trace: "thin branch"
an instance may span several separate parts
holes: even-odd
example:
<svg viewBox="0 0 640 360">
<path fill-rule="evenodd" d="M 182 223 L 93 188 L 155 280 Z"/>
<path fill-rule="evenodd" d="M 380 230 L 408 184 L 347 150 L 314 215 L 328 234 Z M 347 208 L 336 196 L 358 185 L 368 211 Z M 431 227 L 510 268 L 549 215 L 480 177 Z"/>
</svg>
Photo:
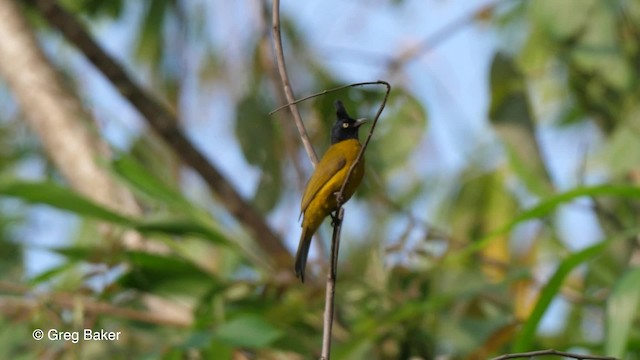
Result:
<svg viewBox="0 0 640 360">
<path fill-rule="evenodd" d="M 72 309 L 80 305 L 83 311 L 90 314 L 112 316 L 156 325 L 182 327 L 188 327 L 192 325 L 192 320 L 175 317 L 170 314 L 156 311 L 151 312 L 142 310 L 136 310 L 129 308 L 118 307 L 106 302 L 97 301 L 87 297 L 67 292 L 54 292 L 35 295 L 35 297 L 31 295 L 31 289 L 25 286 L 4 281 L 0 281 L 0 290 L 21 295 L 18 297 L 8 297 L 4 296 L 0 297 L 0 310 L 4 309 L 16 313 L 16 310 L 25 309 L 29 310 L 39 308 L 48 303 L 67 309 Z"/>
<path fill-rule="evenodd" d="M 378 80 L 379 81 L 374 81 L 353 83 L 321 91 L 301 98 L 296 100 L 292 100 L 291 102 L 281 106 L 270 112 L 269 115 L 272 115 L 277 112 L 289 106 L 320 96 L 348 88 L 361 86 L 370 85 L 388 84 L 384 81 Z"/>
<path fill-rule="evenodd" d="M 275 52 L 279 73 L 282 81 L 285 94 L 286 97 L 289 102 L 288 106 L 294 118 L 294 120 L 299 132 L 301 140 L 310 159 L 314 167 L 316 166 L 319 160 L 317 155 L 310 141 L 303 122 L 295 102 L 295 97 L 292 89 L 290 83 L 285 62 L 280 27 L 280 13 L 279 11 L 280 5 L 280 0 L 273 0 L 272 11 L 272 21 L 273 25 L 272 30 Z"/>
<path fill-rule="evenodd" d="M 205 181 L 213 192 L 217 194 L 223 205 L 236 219 L 252 232 L 253 238 L 270 257 L 278 268 L 288 269 L 293 262 L 292 257 L 280 239 L 265 221 L 264 217 L 240 195 L 231 183 L 217 168 L 213 166 L 202 152 L 196 148 L 179 127 L 176 117 L 163 105 L 131 79 L 121 65 L 105 52 L 87 32 L 77 19 L 52 0 L 31 0 L 51 26 L 56 28 L 73 44 L 111 81 L 114 86 L 143 116 L 147 122 L 170 146 L 184 163 L 192 167 Z"/>
<path fill-rule="evenodd" d="M 332 337 L 332 332 L 334 315 L 335 293 L 335 288 L 337 280 L 337 263 L 341 233 L 342 222 L 344 217 L 344 209 L 340 208 L 337 213 L 334 225 L 331 246 L 331 264 L 329 273 L 327 278 L 325 298 L 325 308 L 323 322 L 323 336 L 321 358 L 323 360 L 330 360 L 330 353 Z"/>
<path fill-rule="evenodd" d="M 278 104 L 287 103 L 285 95 L 280 86 L 281 81 L 279 74 L 278 67 L 272 55 L 273 55 L 270 33 L 270 24 L 265 22 L 266 30 L 260 40 L 260 56 L 261 64 L 270 80 Z M 283 128 L 285 135 L 282 140 L 284 144 L 285 150 L 291 158 L 291 163 L 296 175 L 297 185 L 298 192 L 302 192 L 306 183 L 306 174 L 303 168 L 300 157 L 298 156 L 296 140 L 296 131 L 293 127 L 288 126 L 290 119 L 285 113 L 281 113 L 277 118 L 281 124 L 286 124 Z M 327 255 L 323 245 L 324 241 L 315 241 L 314 243 L 318 259 L 322 262 L 327 259 Z M 266 20 L 270 17 L 270 8 L 267 2 L 261 2 L 263 15 Z M 320 239 L 322 235 L 317 233 L 315 238 Z"/>
<path fill-rule="evenodd" d="M 259 2 L 260 9 L 264 23 L 260 28 L 263 28 L 259 42 L 259 56 L 260 64 L 270 81 L 271 87 L 279 104 L 287 102 L 285 95 L 280 89 L 279 72 L 278 67 L 272 55 L 272 48 L 270 38 L 269 7 L 267 2 Z M 283 140 L 286 151 L 290 154 L 297 179 L 299 183 L 300 190 L 302 190 L 305 183 L 305 174 L 299 159 L 296 155 L 295 130 L 289 126 L 284 126 L 285 136 Z M 284 125 L 288 119 L 283 113 L 279 119 Z"/>
<path fill-rule="evenodd" d="M 494 0 L 475 9 L 452 21 L 448 24 L 439 29 L 434 33 L 429 35 L 417 44 L 416 46 L 412 47 L 401 53 L 394 59 L 389 62 L 389 69 L 397 69 L 418 56 L 434 48 L 444 41 L 448 39 L 459 30 L 482 14 L 492 11 L 496 6 L 504 0 Z"/>
<path fill-rule="evenodd" d="M 365 83 L 352 84 L 351 86 L 357 86 L 367 84 L 380 84 L 386 86 L 387 89 L 385 95 L 381 104 L 375 116 L 367 137 L 364 142 L 354 162 L 349 169 L 341 187 L 337 195 L 338 205 L 338 211 L 343 204 L 343 196 L 344 190 L 349 180 L 354 169 L 360 162 L 373 134 L 375 128 L 381 114 L 384 109 L 390 93 L 391 87 L 389 83 L 385 81 L 379 80 L 377 82 Z"/>
<path fill-rule="evenodd" d="M 491 359 L 492 360 L 498 360 L 521 359 L 529 359 L 535 356 L 548 356 L 552 355 L 559 356 L 581 360 L 621 360 L 615 357 L 605 356 L 589 355 L 577 354 L 559 351 L 551 349 L 546 350 L 540 350 L 528 352 L 520 353 L 507 354 Z"/>
</svg>

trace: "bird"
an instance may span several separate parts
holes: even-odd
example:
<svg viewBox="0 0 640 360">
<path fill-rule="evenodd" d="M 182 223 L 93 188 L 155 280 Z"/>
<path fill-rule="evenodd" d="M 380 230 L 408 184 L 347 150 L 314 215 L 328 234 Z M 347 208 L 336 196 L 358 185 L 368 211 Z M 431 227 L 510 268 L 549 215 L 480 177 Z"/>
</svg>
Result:
<svg viewBox="0 0 640 360">
<path fill-rule="evenodd" d="M 305 268 L 312 237 L 326 217 L 337 209 L 338 203 L 336 195 L 340 190 L 350 168 L 356 160 L 362 146 L 359 140 L 359 129 L 368 119 L 354 119 L 349 116 L 342 102 L 338 100 L 335 104 L 337 118 L 331 130 L 331 144 L 317 165 L 306 185 L 301 202 L 302 230 L 296 256 L 295 267 L 296 276 L 304 283 Z M 342 203 L 350 199 L 361 182 L 364 175 L 365 163 L 363 155 L 354 168 L 343 192 Z"/>
</svg>

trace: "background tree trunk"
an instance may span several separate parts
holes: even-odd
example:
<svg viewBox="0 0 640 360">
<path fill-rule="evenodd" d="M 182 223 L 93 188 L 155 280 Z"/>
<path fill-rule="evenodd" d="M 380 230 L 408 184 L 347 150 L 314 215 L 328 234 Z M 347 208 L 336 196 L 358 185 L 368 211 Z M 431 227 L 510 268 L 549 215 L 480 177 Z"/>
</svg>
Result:
<svg viewBox="0 0 640 360">
<path fill-rule="evenodd" d="M 47 154 L 72 188 L 97 203 L 123 214 L 130 215 L 141 215 L 141 210 L 130 191 L 113 180 L 105 170 L 99 166 L 99 160 L 109 157 L 110 150 L 108 146 L 92 127 L 91 116 L 81 105 L 80 100 L 64 86 L 59 75 L 46 59 L 18 4 L 11 0 L 0 0 L 0 74 L 6 81 L 21 109 L 27 122 L 40 139 Z M 114 228 L 104 224 L 101 228 L 106 238 L 114 238 L 119 240 L 125 248 L 159 252 L 167 252 L 167 247 L 160 243 L 147 240 L 134 231 L 124 231 L 120 237 L 109 236 Z M 156 297 L 146 296 L 145 303 L 153 311 L 161 312 L 179 322 L 188 323 L 192 321 L 191 310 Z"/>
<path fill-rule="evenodd" d="M 113 210 L 129 215 L 139 215 L 141 211 L 130 192 L 115 182 L 98 164 L 98 160 L 109 155 L 108 145 L 91 129 L 90 114 L 81 106 L 80 102 L 63 84 L 60 77 L 48 62 L 38 44 L 32 30 L 27 23 L 20 8 L 15 1 L 0 0 L 0 73 L 6 81 L 21 109 L 25 119 L 40 139 L 47 154 L 72 188 L 88 198 Z M 126 247 L 137 248 L 142 247 L 142 238 L 134 233 L 130 233 L 122 238 Z"/>
</svg>

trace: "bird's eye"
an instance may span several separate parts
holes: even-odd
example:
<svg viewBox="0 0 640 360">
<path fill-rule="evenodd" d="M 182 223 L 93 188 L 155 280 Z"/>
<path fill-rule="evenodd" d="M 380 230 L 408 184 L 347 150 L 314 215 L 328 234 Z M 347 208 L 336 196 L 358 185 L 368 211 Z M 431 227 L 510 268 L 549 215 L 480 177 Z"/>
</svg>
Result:
<svg viewBox="0 0 640 360">
<path fill-rule="evenodd" d="M 349 123 L 346 123 L 346 122 L 342 124 L 343 129 L 344 128 L 348 128 L 349 127 Z"/>
</svg>

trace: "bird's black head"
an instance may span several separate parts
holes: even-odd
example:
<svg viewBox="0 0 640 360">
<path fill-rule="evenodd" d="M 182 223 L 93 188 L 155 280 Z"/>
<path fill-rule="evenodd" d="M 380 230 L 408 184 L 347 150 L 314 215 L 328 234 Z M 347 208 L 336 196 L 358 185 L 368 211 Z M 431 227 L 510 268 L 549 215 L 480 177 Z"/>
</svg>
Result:
<svg viewBox="0 0 640 360">
<path fill-rule="evenodd" d="M 350 117 L 346 111 L 342 102 L 338 100 L 335 103 L 337 119 L 332 128 L 331 135 L 331 143 L 334 144 L 347 139 L 358 139 L 358 130 L 361 125 L 367 121 L 366 119 L 360 119 L 356 120 Z"/>
</svg>

